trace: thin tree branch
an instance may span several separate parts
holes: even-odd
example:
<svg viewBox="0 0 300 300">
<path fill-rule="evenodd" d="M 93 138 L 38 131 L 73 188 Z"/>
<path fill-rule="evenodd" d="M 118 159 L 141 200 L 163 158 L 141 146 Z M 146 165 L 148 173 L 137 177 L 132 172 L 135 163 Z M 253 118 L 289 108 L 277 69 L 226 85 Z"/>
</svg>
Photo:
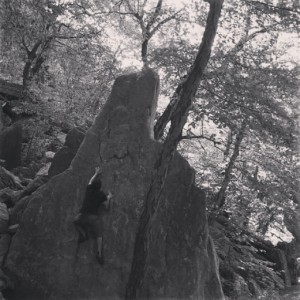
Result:
<svg viewBox="0 0 300 300">
<path fill-rule="evenodd" d="M 210 6 L 205 29 L 201 43 L 195 60 L 189 72 L 179 91 L 174 113 L 171 122 L 170 129 L 160 154 L 155 164 L 155 173 L 145 200 L 144 208 L 139 221 L 136 237 L 132 264 L 128 282 L 126 288 L 125 300 L 137 299 L 137 297 L 143 298 L 138 293 L 141 289 L 145 277 L 148 264 L 147 260 L 150 247 L 153 222 L 158 210 L 159 204 L 163 201 L 161 195 L 167 173 L 177 147 L 180 138 L 182 134 L 182 130 L 186 122 L 188 112 L 192 103 L 200 81 L 209 60 L 222 8 L 223 0 L 207 0 Z"/>
<path fill-rule="evenodd" d="M 183 9 L 181 9 L 172 15 L 166 18 L 157 24 L 149 33 L 149 37 L 152 37 L 154 34 L 160 27 L 176 17 L 182 10 L 183 12 Z"/>
<path fill-rule="evenodd" d="M 161 10 L 163 0 L 158 0 L 155 10 L 147 25 L 146 24 L 146 29 L 148 33 L 150 30 L 150 29 L 156 20 Z"/>
<path fill-rule="evenodd" d="M 214 139 L 210 137 L 202 135 L 187 135 L 185 136 L 181 136 L 180 141 L 183 140 L 201 139 L 204 139 L 210 141 L 214 143 L 214 146 L 219 145 L 223 144 L 222 143 L 222 142 L 217 141 Z"/>
</svg>

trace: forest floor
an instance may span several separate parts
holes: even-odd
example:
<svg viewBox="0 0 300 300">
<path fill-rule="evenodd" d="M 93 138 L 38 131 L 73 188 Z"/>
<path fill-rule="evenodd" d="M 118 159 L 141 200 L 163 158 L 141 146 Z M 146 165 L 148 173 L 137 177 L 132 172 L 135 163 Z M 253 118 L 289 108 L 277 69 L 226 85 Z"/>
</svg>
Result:
<svg viewBox="0 0 300 300">
<path fill-rule="evenodd" d="M 282 298 L 280 299 L 285 300 L 283 299 L 290 300 L 300 300 L 300 284 L 297 284 L 299 285 L 293 286 L 284 290 L 280 293 Z"/>
</svg>

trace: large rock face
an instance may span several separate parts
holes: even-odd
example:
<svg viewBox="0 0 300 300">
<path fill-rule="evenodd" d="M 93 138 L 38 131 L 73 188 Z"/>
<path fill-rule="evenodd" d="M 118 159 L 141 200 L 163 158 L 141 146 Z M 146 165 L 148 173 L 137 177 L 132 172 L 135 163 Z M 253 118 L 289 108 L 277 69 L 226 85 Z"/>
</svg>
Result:
<svg viewBox="0 0 300 300">
<path fill-rule="evenodd" d="M 126 285 L 130 271 L 137 225 L 146 195 L 148 191 L 154 167 L 161 145 L 153 140 L 153 122 L 155 114 L 159 79 L 156 74 L 149 70 L 141 73 L 122 76 L 117 79 L 107 103 L 88 132 L 71 165 L 66 171 L 54 177 L 31 197 L 22 218 L 19 230 L 13 238 L 6 262 L 6 269 L 19 280 L 14 295 L 15 299 L 57 299 L 124 299 Z M 203 192 L 194 186 L 194 172 L 189 165 L 180 155 L 176 155 L 168 174 L 162 196 L 164 200 L 158 212 L 153 230 L 149 260 L 149 264 L 143 285 L 138 292 L 139 298 L 166 299 L 223 299 L 214 247 L 208 233 L 205 211 L 205 201 Z M 99 265 L 96 260 L 95 242 L 90 240 L 78 246 L 78 235 L 72 222 L 82 203 L 86 185 L 93 173 L 94 167 L 100 164 L 103 168 L 103 190 L 113 192 L 114 202 L 112 210 L 105 218 L 104 246 L 105 266 Z"/>
</svg>

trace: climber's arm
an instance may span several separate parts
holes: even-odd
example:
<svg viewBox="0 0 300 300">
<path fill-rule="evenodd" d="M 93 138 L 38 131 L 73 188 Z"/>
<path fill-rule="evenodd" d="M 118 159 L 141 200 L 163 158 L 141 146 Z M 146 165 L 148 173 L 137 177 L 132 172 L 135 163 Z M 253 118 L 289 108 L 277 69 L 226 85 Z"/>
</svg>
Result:
<svg viewBox="0 0 300 300">
<path fill-rule="evenodd" d="M 98 175 L 102 173 L 102 172 L 99 166 L 95 168 L 95 172 L 91 179 L 90 178 L 89 185 L 91 185 L 92 184 L 94 180 Z"/>
</svg>

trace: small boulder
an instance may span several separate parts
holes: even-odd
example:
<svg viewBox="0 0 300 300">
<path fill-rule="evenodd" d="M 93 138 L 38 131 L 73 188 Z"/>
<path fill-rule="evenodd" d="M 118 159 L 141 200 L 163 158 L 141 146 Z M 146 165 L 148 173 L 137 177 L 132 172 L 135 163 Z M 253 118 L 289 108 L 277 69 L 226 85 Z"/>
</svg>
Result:
<svg viewBox="0 0 300 300">
<path fill-rule="evenodd" d="M 76 127 L 71 130 L 66 137 L 66 140 L 64 146 L 56 153 L 54 157 L 51 165 L 48 172 L 49 177 L 52 177 L 66 170 L 70 165 L 77 152 L 78 149 L 85 136 L 85 133 L 82 128 L 78 127 Z"/>
<path fill-rule="evenodd" d="M 24 188 L 21 181 L 19 177 L 16 176 L 12 173 L 6 169 L 2 167 L 0 167 L 0 189 L 3 189 L 8 187 L 12 189 L 16 189 L 19 190 Z"/>
<path fill-rule="evenodd" d="M 49 170 L 51 165 L 50 161 L 49 163 L 45 164 L 37 173 L 36 176 L 44 176 L 48 175 Z"/>
<path fill-rule="evenodd" d="M 26 188 L 21 191 L 17 191 L 15 197 L 13 198 L 14 204 L 15 204 L 20 201 L 23 197 L 30 195 L 37 190 L 37 189 L 48 181 L 48 176 L 46 175 L 39 175 L 26 186 Z"/>
<path fill-rule="evenodd" d="M 49 151 L 45 152 L 45 157 L 47 160 L 48 161 L 52 160 L 54 158 L 55 154 L 56 153 L 52 151 Z"/>
<path fill-rule="evenodd" d="M 61 133 L 57 135 L 57 139 L 63 144 L 65 143 L 66 139 L 66 134 L 65 133 Z"/>
<path fill-rule="evenodd" d="M 11 188 L 8 187 L 1 190 L 0 191 L 0 203 L 4 203 L 8 206 L 6 207 L 12 207 L 13 205 L 13 200 L 15 193 Z"/>
<path fill-rule="evenodd" d="M 14 235 L 16 233 L 20 226 L 19 224 L 15 224 L 10 226 L 9 225 L 8 232 L 10 235 Z"/>
<path fill-rule="evenodd" d="M 0 190 L 0 203 L 5 203 L 8 209 L 12 207 L 13 207 L 16 202 L 16 199 L 18 199 L 20 194 L 23 192 L 21 191 L 15 191 L 9 188 L 4 188 L 6 189 Z"/>
</svg>

